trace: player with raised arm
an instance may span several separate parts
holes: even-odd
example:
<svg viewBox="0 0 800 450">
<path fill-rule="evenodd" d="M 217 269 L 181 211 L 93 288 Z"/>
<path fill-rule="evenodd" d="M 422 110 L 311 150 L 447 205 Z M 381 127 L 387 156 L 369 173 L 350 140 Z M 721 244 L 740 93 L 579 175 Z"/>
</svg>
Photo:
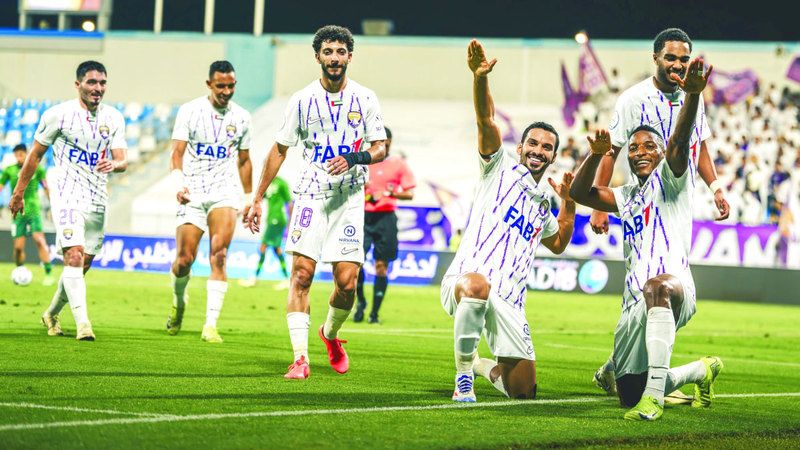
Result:
<svg viewBox="0 0 800 450">
<path fill-rule="evenodd" d="M 473 74 L 473 98 L 478 130 L 478 154 L 481 167 L 480 178 L 468 224 L 457 252 L 442 281 L 441 288 L 441 303 L 448 314 L 454 317 L 455 389 L 452 400 L 462 402 L 476 402 L 473 372 L 487 378 L 499 391 L 512 398 L 529 399 L 536 397 L 536 364 L 530 330 L 525 313 L 527 281 L 539 242 L 556 254 L 562 253 L 570 241 L 574 224 L 575 204 L 569 196 L 572 173 L 566 173 L 560 185 L 548 178 L 550 184 L 562 201 L 562 207 L 557 218 L 550 212 L 549 194 L 540 183 L 546 170 L 553 163 L 559 143 L 559 136 L 552 126 L 543 122 L 534 122 L 526 128 L 516 149 L 517 158 L 503 150 L 500 130 L 494 119 L 494 103 L 489 90 L 488 75 L 498 60 L 487 61 L 482 45 L 475 39 L 468 46 L 468 66 Z M 482 332 L 486 338 L 495 360 L 477 358 L 477 349 Z"/>
<path fill-rule="evenodd" d="M 302 147 L 305 166 L 294 188 L 295 199 L 286 251 L 293 256 L 287 312 L 287 320 L 295 360 L 289 367 L 286 378 L 303 379 L 309 377 L 308 334 L 310 323 L 309 291 L 318 261 L 333 263 L 334 289 L 330 297 L 327 319 L 317 332 L 327 348 L 330 364 L 336 372 L 345 373 L 349 367 L 349 360 L 337 333 L 353 309 L 358 271 L 363 262 L 364 188 L 369 164 L 380 162 L 385 157 L 384 141 L 386 137 L 377 98 L 374 92 L 346 77 L 346 71 L 353 54 L 353 36 L 347 28 L 330 25 L 319 29 L 314 36 L 313 45 L 316 60 L 321 66 L 322 76 L 292 96 L 286 109 L 283 123 L 267 156 L 255 196 L 260 199 L 272 181 L 286 157 L 288 148 L 297 145 Z M 255 201 L 245 212 L 244 222 L 254 233 L 259 231 L 262 213 L 260 201 Z"/>
<path fill-rule="evenodd" d="M 707 357 L 686 365 L 670 369 L 669 365 L 676 329 L 686 325 L 696 311 L 696 293 L 688 259 L 691 242 L 693 184 L 691 169 L 692 136 L 695 132 L 695 119 L 700 103 L 700 95 L 713 68 L 704 71 L 703 60 L 697 57 L 688 66 L 682 79 L 675 73 L 669 75 L 686 94 L 685 102 L 677 119 L 677 124 L 666 145 L 659 131 L 646 123 L 634 129 L 628 140 L 628 163 L 635 177 L 634 182 L 614 189 L 592 183 L 601 160 L 612 151 L 612 137 L 604 130 L 597 131 L 594 139 L 589 138 L 591 153 L 578 170 L 570 192 L 575 201 L 600 211 L 618 213 L 623 225 L 623 247 L 627 274 L 623 288 L 622 314 L 615 331 L 613 362 L 615 366 L 616 387 L 622 406 L 631 407 L 624 417 L 630 420 L 656 420 L 663 414 L 664 392 L 671 392 L 684 384 L 695 383 L 694 407 L 709 407 L 713 398 L 713 383 L 724 365 L 718 357 Z"/>
<path fill-rule="evenodd" d="M 211 274 L 206 283 L 207 297 L 206 319 L 201 335 L 203 341 L 220 344 L 223 340 L 217 330 L 217 323 L 228 287 L 226 271 L 227 250 L 234 234 L 237 211 L 252 200 L 252 167 L 249 155 L 251 118 L 249 113 L 231 100 L 235 92 L 236 78 L 233 66 L 227 61 L 215 61 L 210 66 L 206 84 L 210 92 L 181 106 L 177 115 L 172 136 L 173 144 L 170 164 L 172 185 L 178 202 L 176 228 L 176 259 L 171 268 L 173 287 L 173 305 L 166 327 L 170 336 L 179 333 L 188 299 L 186 290 L 190 277 L 191 267 L 197 255 L 198 246 L 205 231 L 209 231 Z"/>
<path fill-rule="evenodd" d="M 49 249 L 43 232 L 42 215 L 39 197 L 39 185 L 44 189 L 45 195 L 49 197 L 49 191 L 46 179 L 46 172 L 44 167 L 38 166 L 33 175 L 24 194 L 25 211 L 14 219 L 11 230 L 11 235 L 13 239 L 14 253 L 14 263 L 19 267 L 24 265 L 26 259 L 25 250 L 26 236 L 31 236 L 37 247 L 39 258 L 43 266 L 45 274 L 42 284 L 46 286 L 52 285 L 54 281 L 51 275 L 52 267 Z M 4 188 L 8 183 L 13 191 L 16 185 L 27 154 L 27 148 L 25 144 L 19 144 L 12 150 L 17 163 L 8 166 L 0 172 L 0 193 Z"/>
<path fill-rule="evenodd" d="M 648 125 L 657 130 L 664 139 L 668 140 L 676 128 L 678 116 L 685 102 L 685 93 L 673 79 L 672 74 L 683 77 L 691 57 L 692 42 L 685 32 L 676 28 L 669 28 L 660 32 L 654 39 L 652 56 L 655 67 L 655 74 L 625 90 L 618 98 L 612 121 L 609 128 L 613 152 L 602 159 L 595 180 L 596 185 L 608 186 L 612 175 L 615 161 L 634 129 L 642 125 Z M 725 198 L 722 183 L 718 181 L 714 164 L 707 148 L 707 141 L 711 136 L 711 130 L 707 123 L 704 103 L 701 96 L 690 142 L 691 151 L 689 165 L 692 185 L 697 172 L 714 194 L 714 199 L 720 215 L 716 220 L 723 220 L 729 217 L 729 206 Z M 614 362 L 610 359 L 594 373 L 594 383 L 611 395 L 616 395 L 614 383 Z M 590 224 L 594 233 L 608 233 L 608 213 L 594 210 L 590 218 Z"/>
<path fill-rule="evenodd" d="M 59 312 L 69 302 L 77 327 L 76 339 L 93 341 L 95 337 L 87 312 L 85 274 L 89 269 L 95 256 L 102 249 L 108 197 L 107 182 L 109 172 L 124 172 L 127 167 L 124 117 L 117 109 L 101 103 L 106 90 L 107 74 L 104 65 L 95 61 L 84 61 L 77 67 L 75 85 L 79 98 L 58 104 L 45 111 L 36 130 L 32 147 L 19 174 L 19 179 L 12 195 L 9 207 L 15 217 L 25 213 L 25 191 L 47 149 L 52 146 L 54 152 L 53 187 L 50 191 L 51 209 L 56 227 L 56 245 L 64 260 L 64 268 L 50 306 L 41 316 L 50 336 L 63 335 L 60 325 Z"/>
</svg>

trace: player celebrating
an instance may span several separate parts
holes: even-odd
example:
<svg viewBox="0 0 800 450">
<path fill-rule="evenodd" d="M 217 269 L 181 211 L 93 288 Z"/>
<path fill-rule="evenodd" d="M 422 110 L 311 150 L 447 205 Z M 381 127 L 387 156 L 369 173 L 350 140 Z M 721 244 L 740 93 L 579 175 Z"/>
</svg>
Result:
<svg viewBox="0 0 800 450">
<path fill-rule="evenodd" d="M 271 248 L 278 259 L 280 264 L 280 268 L 285 280 L 275 286 L 276 290 L 288 289 L 288 275 L 285 258 L 282 248 L 283 238 L 287 223 L 287 205 L 291 208 L 292 199 L 289 186 L 281 177 L 275 177 L 266 192 L 264 197 L 267 203 L 267 211 L 266 224 L 259 250 L 259 261 L 254 276 L 248 280 L 246 279 L 240 280 L 239 284 L 245 287 L 254 287 L 264 264 L 267 248 Z"/>
<path fill-rule="evenodd" d="M 50 307 L 43 313 L 42 320 L 50 336 L 63 335 L 60 325 L 59 314 L 64 305 L 69 302 L 77 327 L 76 339 L 93 341 L 95 337 L 88 317 L 84 274 L 88 271 L 95 256 L 102 248 L 108 196 L 106 186 L 109 172 L 123 172 L 127 167 L 124 117 L 116 108 L 101 103 L 106 90 L 107 74 L 105 67 L 97 61 L 85 61 L 77 67 L 75 85 L 78 92 L 78 99 L 64 102 L 54 106 L 44 112 L 35 134 L 32 148 L 19 174 L 19 179 L 13 192 L 9 206 L 14 216 L 26 212 L 25 192 L 47 148 L 52 146 L 55 154 L 53 173 L 56 188 L 50 192 L 51 207 L 56 229 L 56 244 L 63 256 L 65 265 Z"/>
<path fill-rule="evenodd" d="M 43 231 L 38 188 L 40 184 L 45 191 L 45 195 L 49 197 L 49 192 L 45 176 L 47 171 L 39 165 L 35 171 L 24 194 L 25 210 L 15 219 L 11 230 L 11 234 L 14 241 L 14 259 L 17 266 L 22 266 L 25 262 L 25 245 L 26 237 L 31 235 L 38 249 L 39 258 L 44 268 L 45 274 L 42 284 L 46 286 L 52 285 L 54 281 L 51 275 L 52 266 L 48 248 Z M 16 185 L 27 154 L 27 147 L 23 144 L 19 144 L 12 150 L 17 163 L 6 167 L 0 174 L 0 193 L 4 188 L 8 182 L 13 192 Z"/>
<path fill-rule="evenodd" d="M 676 28 L 669 28 L 660 32 L 654 39 L 652 56 L 656 67 L 655 75 L 636 84 L 625 91 L 619 96 L 610 128 L 611 141 L 614 152 L 602 160 L 595 181 L 597 185 L 608 186 L 613 170 L 614 162 L 634 129 L 642 125 L 648 125 L 656 129 L 665 139 L 669 139 L 677 125 L 677 118 L 685 102 L 685 93 L 670 75 L 684 76 L 692 49 L 692 42 L 685 32 Z M 688 165 L 693 184 L 697 172 L 714 193 L 715 203 L 720 213 L 718 220 L 725 220 L 729 215 L 729 206 L 724 197 L 723 185 L 717 179 L 715 167 L 707 149 L 706 140 L 712 136 L 706 119 L 704 103 L 701 96 L 690 142 L 691 153 Z M 614 362 L 610 359 L 594 373 L 594 383 L 611 395 L 616 395 Z M 608 232 L 608 213 L 593 210 L 590 220 L 592 228 L 596 233 Z"/>
<path fill-rule="evenodd" d="M 172 136 L 171 178 L 177 201 L 176 259 L 171 270 L 174 296 L 172 310 L 167 322 L 167 332 L 173 336 L 179 332 L 188 298 L 186 290 L 190 277 L 190 269 L 196 257 L 199 243 L 205 231 L 209 230 L 211 274 L 206 284 L 207 294 L 206 320 L 201 336 L 205 342 L 219 343 L 223 341 L 216 328 L 227 288 L 226 262 L 227 250 L 234 232 L 237 212 L 242 204 L 242 186 L 244 190 L 245 203 L 251 203 L 252 167 L 249 155 L 251 118 L 249 113 L 231 100 L 235 92 L 236 80 L 233 66 L 227 61 L 216 61 L 211 64 L 206 84 L 211 94 L 193 100 L 181 106 L 177 115 Z M 235 180 L 241 178 L 241 186 Z"/>
<path fill-rule="evenodd" d="M 700 95 L 705 87 L 712 68 L 704 72 L 702 59 L 697 58 L 689 64 L 683 79 L 673 72 L 670 76 L 686 94 L 685 101 L 667 145 L 657 130 L 649 125 L 642 125 L 633 130 L 628 142 L 628 163 L 636 178 L 634 183 L 612 189 L 591 183 L 602 157 L 612 152 L 612 139 L 606 131 L 598 131 L 593 141 L 590 137 L 591 153 L 579 169 L 570 192 L 577 202 L 601 211 L 618 213 L 623 223 L 624 254 L 627 272 L 623 295 L 623 311 L 615 332 L 613 360 L 616 368 L 616 386 L 621 403 L 632 408 L 624 416 L 630 420 L 656 420 L 663 414 L 664 394 L 688 383 L 696 383 L 693 407 L 708 407 L 713 399 L 713 382 L 724 366 L 718 357 L 710 357 L 673 369 L 669 365 L 676 329 L 686 325 L 695 312 L 696 292 L 688 261 L 688 255 L 691 243 L 692 199 L 694 188 L 690 169 L 692 136 L 695 132 L 694 122 L 700 103 Z"/>
<path fill-rule="evenodd" d="M 309 375 L 308 355 L 309 305 L 309 292 L 318 260 L 333 263 L 334 289 L 330 298 L 327 319 L 318 334 L 327 347 L 330 364 L 338 373 L 345 373 L 349 367 L 349 360 L 337 333 L 353 308 L 357 275 L 363 261 L 364 187 L 368 165 L 383 160 L 385 134 L 378 101 L 374 92 L 348 78 L 345 73 L 353 55 L 353 36 L 347 28 L 330 25 L 319 29 L 314 36 L 313 45 L 316 59 L 322 70 L 322 77 L 293 95 L 286 109 L 285 120 L 266 159 L 255 198 L 260 198 L 277 173 L 286 156 L 288 147 L 301 144 L 306 165 L 294 189 L 296 197 L 286 249 L 293 257 L 287 313 L 287 319 L 294 355 L 294 362 L 289 368 L 285 378 L 306 379 Z M 244 218 L 245 223 L 254 233 L 260 229 L 261 202 L 254 202 Z"/>
<path fill-rule="evenodd" d="M 415 182 L 413 174 L 402 156 L 389 157 L 392 138 L 391 131 L 385 127 L 387 138 L 385 142 L 386 158 L 370 169 L 370 176 L 365 188 L 366 198 L 365 207 L 364 248 L 366 254 L 372 246 L 375 271 L 372 308 L 368 323 L 379 324 L 378 314 L 388 285 L 388 263 L 397 259 L 398 248 L 396 208 L 398 200 L 413 200 Z M 359 272 L 357 288 L 357 307 L 353 318 L 354 322 L 362 322 L 367 302 L 363 291 L 364 273 L 363 267 Z"/>
<path fill-rule="evenodd" d="M 516 149 L 519 158 L 512 158 L 502 147 L 501 133 L 494 120 L 494 105 L 488 84 L 488 75 L 498 60 L 487 61 L 481 44 L 473 39 L 468 48 L 468 65 L 473 74 L 473 97 L 478 127 L 478 147 L 481 165 L 480 181 L 470 217 L 461 244 L 441 284 L 441 299 L 443 307 L 454 319 L 454 345 L 456 369 L 454 401 L 475 402 L 473 370 L 491 381 L 497 389 L 512 398 L 534 398 L 536 394 L 536 377 L 535 356 L 525 312 L 527 280 L 539 242 L 556 254 L 562 253 L 570 241 L 574 225 L 575 204 L 568 195 L 573 174 L 566 172 L 561 185 L 547 179 L 564 203 L 557 219 L 552 215 L 548 199 L 549 193 L 542 189 L 540 182 L 547 168 L 554 160 L 559 143 L 558 134 L 552 126 L 543 122 L 534 122 L 526 128 Z M 497 361 L 477 358 L 477 349 L 482 331 Z"/>
</svg>

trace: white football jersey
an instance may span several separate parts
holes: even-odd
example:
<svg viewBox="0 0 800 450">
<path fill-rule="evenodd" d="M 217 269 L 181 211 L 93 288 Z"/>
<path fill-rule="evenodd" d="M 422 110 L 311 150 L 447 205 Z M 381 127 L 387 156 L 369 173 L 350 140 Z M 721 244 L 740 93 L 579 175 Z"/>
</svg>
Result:
<svg viewBox="0 0 800 450">
<path fill-rule="evenodd" d="M 623 252 L 626 268 L 626 274 L 622 307 L 626 309 L 644 299 L 642 290 L 647 280 L 661 274 L 667 273 L 676 277 L 684 284 L 694 285 L 690 270 L 688 256 L 691 248 L 692 228 L 692 198 L 694 191 L 694 185 L 686 180 L 691 178 L 689 170 L 680 177 L 676 177 L 664 157 L 642 186 L 635 182 L 612 189 L 623 229 Z"/>
<path fill-rule="evenodd" d="M 214 108 L 207 96 L 202 96 L 182 105 L 178 111 L 171 139 L 187 142 L 183 163 L 184 180 L 190 193 L 234 195 L 237 199 L 242 192 L 238 168 L 238 151 L 250 149 L 250 131 L 251 117 L 249 112 L 230 100 L 227 109 L 220 111 Z"/>
<path fill-rule="evenodd" d="M 108 199 L 107 188 L 107 174 L 97 172 L 95 168 L 100 159 L 112 159 L 111 149 L 127 149 L 125 138 L 125 123 L 123 115 L 113 107 L 101 103 L 94 114 L 83 108 L 78 98 L 55 105 L 44 112 L 34 136 L 35 140 L 45 146 L 53 146 L 54 158 L 53 178 L 56 186 L 50 185 L 51 193 L 61 203 L 68 202 L 73 205 L 87 210 L 92 209 L 105 208 Z"/>
<path fill-rule="evenodd" d="M 685 92 L 678 88 L 674 94 L 663 93 L 655 86 L 652 77 L 648 78 L 632 86 L 624 91 L 617 100 L 614 114 L 609 129 L 613 146 L 622 148 L 626 153 L 628 140 L 633 130 L 641 125 L 648 125 L 660 132 L 666 144 L 675 129 L 680 111 L 684 103 Z M 701 95 L 697 113 L 696 120 L 690 143 L 691 151 L 689 166 L 693 175 L 697 174 L 697 158 L 700 148 L 699 143 L 711 137 L 712 133 L 707 121 L 703 99 Z"/>
<path fill-rule="evenodd" d="M 376 93 L 348 78 L 345 88 L 337 93 L 327 92 L 322 86 L 320 80 L 316 80 L 292 96 L 285 111 L 284 122 L 276 136 L 276 142 L 289 147 L 297 145 L 302 146 L 306 164 L 294 188 L 294 193 L 299 197 L 323 197 L 359 190 L 366 180 L 367 166 L 355 165 L 342 175 L 332 176 L 327 173 L 327 163 L 337 156 L 351 152 L 366 151 L 371 142 L 387 139 Z"/>
<path fill-rule="evenodd" d="M 468 223 L 455 256 L 445 276 L 457 276 L 467 273 L 476 272 L 486 276 L 490 283 L 492 295 L 520 310 L 524 310 L 528 278 L 540 240 L 558 233 L 559 225 L 551 211 L 547 192 L 543 191 L 534 180 L 528 169 L 500 148 L 488 162 L 481 159 L 481 178 L 477 188 Z"/>
</svg>

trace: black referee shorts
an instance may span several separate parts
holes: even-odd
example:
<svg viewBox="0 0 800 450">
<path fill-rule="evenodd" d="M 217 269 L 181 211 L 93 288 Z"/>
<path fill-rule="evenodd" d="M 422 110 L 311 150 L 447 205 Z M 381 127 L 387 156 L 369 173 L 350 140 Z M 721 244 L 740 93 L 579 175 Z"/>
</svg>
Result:
<svg viewBox="0 0 800 450">
<path fill-rule="evenodd" d="M 395 212 L 365 212 L 364 229 L 364 250 L 366 254 L 374 244 L 373 257 L 376 260 L 391 261 L 396 260 L 398 255 L 397 218 Z"/>
</svg>

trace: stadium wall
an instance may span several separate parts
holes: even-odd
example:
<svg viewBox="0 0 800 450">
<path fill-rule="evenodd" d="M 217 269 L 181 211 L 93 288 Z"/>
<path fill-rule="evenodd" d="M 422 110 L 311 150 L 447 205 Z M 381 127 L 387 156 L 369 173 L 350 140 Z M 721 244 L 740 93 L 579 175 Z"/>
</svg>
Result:
<svg viewBox="0 0 800 450">
<path fill-rule="evenodd" d="M 161 33 L 129 32 L 87 33 L 23 32 L 0 30 L 0 96 L 62 99 L 75 96 L 70 80 L 78 62 L 92 58 L 106 63 L 111 76 L 109 101 L 182 103 L 204 92 L 203 78 L 209 63 L 225 57 L 233 62 L 241 79 L 236 98 L 251 110 L 275 95 L 288 96 L 318 76 L 319 71 L 311 47 L 312 36 L 286 34 L 256 37 L 244 34 Z M 393 37 L 357 36 L 351 76 L 373 89 L 383 98 L 470 101 L 470 81 L 465 64 L 465 49 L 469 38 Z M 484 39 L 489 55 L 500 60 L 493 77 L 493 91 L 496 101 L 504 103 L 543 103 L 560 105 L 563 100 L 559 68 L 562 60 L 575 78 L 579 48 L 572 39 Z M 764 82 L 783 85 L 791 54 L 800 50 L 798 43 L 734 43 L 697 41 L 694 53 L 704 55 L 719 69 L 729 71 L 752 68 Z M 651 41 L 636 41 L 592 40 L 599 59 L 607 71 L 616 66 L 631 83 L 652 73 Z"/>
<path fill-rule="evenodd" d="M 101 61 L 109 72 L 109 86 L 107 100 L 111 102 L 131 102 L 180 104 L 207 92 L 204 82 L 210 62 L 220 59 L 229 59 L 236 68 L 239 83 L 236 100 L 246 108 L 253 109 L 267 101 L 272 96 L 274 56 L 272 41 L 269 37 L 256 38 L 248 35 L 230 34 L 219 34 L 208 37 L 195 33 L 166 33 L 159 35 L 138 32 L 86 33 L 71 33 L 2 31 L 0 35 L 0 97 L 67 99 L 75 97 L 75 90 L 72 82 L 75 69 L 81 61 L 92 59 Z"/>
</svg>

